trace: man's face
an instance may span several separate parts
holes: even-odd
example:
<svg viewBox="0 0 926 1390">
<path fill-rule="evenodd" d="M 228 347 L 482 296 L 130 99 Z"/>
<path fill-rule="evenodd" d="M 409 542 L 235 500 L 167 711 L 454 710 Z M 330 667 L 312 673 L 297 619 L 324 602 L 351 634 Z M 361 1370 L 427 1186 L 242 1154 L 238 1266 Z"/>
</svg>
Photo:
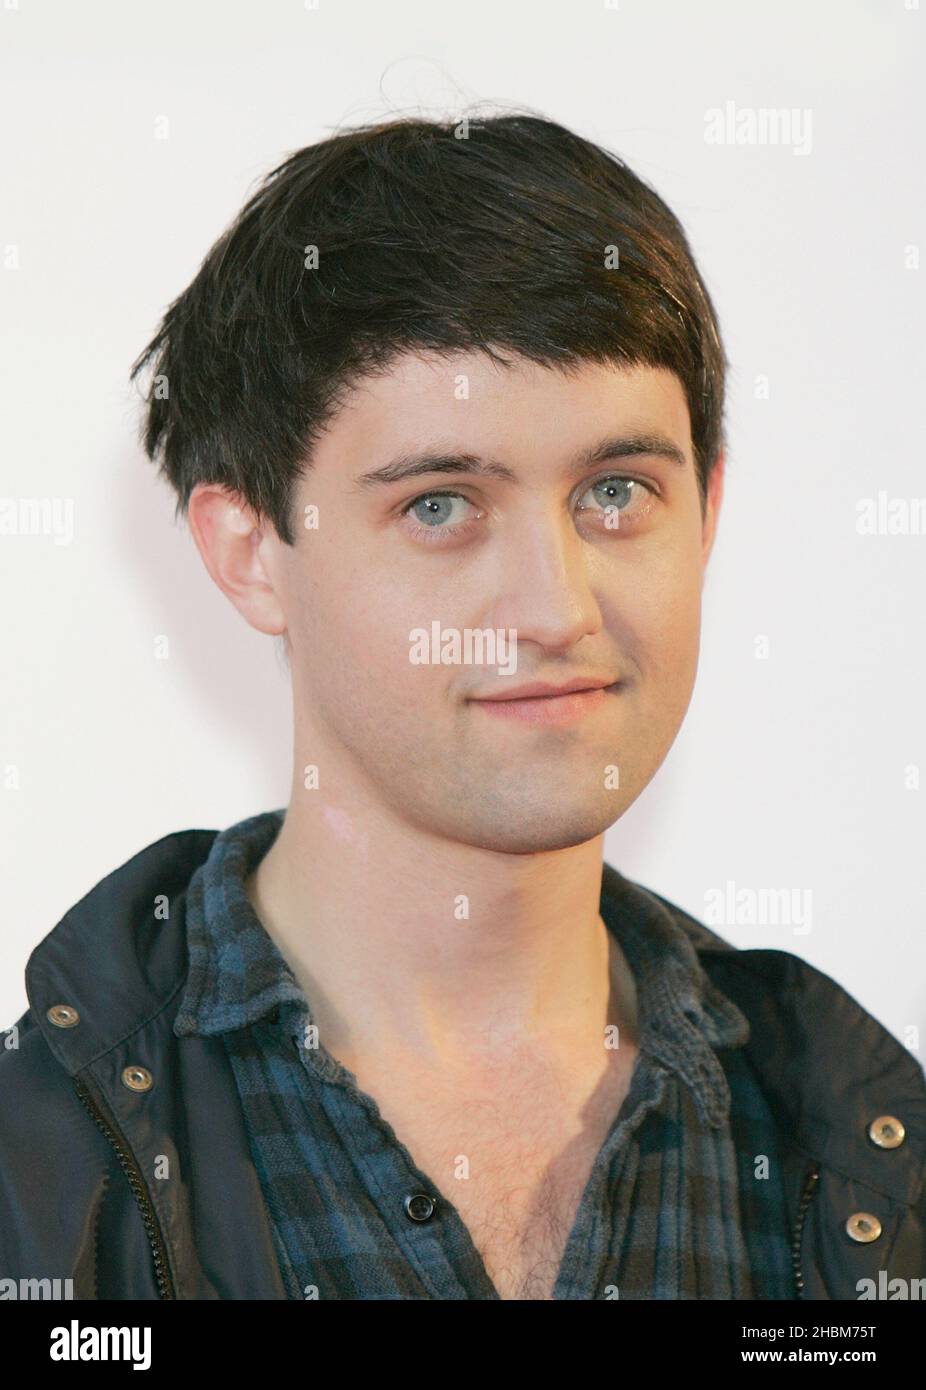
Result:
<svg viewBox="0 0 926 1390">
<path fill-rule="evenodd" d="M 297 540 L 292 549 L 267 536 L 261 543 L 288 629 L 296 715 L 297 761 L 319 764 L 323 786 L 342 785 L 340 774 L 411 826 L 464 843 L 508 853 L 547 851 L 587 842 L 615 822 L 652 778 L 670 748 L 688 707 L 697 670 L 702 582 L 720 499 L 722 461 L 702 520 L 684 390 L 674 373 L 585 364 L 568 375 L 518 358 L 505 369 L 476 351 L 449 356 L 406 353 L 387 375 L 365 379 L 336 416 L 294 498 Z M 412 631 L 516 631 L 516 671 L 500 652 L 493 664 L 420 664 L 410 660 Z M 513 477 L 435 470 L 388 482 L 362 481 L 391 462 L 425 454 L 465 456 L 503 466 Z M 613 687 L 567 702 L 537 701 L 495 706 L 478 701 L 540 680 L 559 686 L 577 677 L 607 682 Z M 581 462 L 605 441 L 657 436 L 682 455 L 682 464 L 655 451 Z M 318 508 L 317 530 L 303 528 L 306 507 Z"/>
</svg>

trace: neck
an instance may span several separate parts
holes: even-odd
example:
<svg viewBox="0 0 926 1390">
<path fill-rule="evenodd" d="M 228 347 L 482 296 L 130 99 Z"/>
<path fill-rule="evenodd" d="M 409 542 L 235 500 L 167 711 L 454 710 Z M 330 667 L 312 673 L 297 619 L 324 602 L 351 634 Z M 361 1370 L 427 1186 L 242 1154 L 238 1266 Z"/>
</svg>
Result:
<svg viewBox="0 0 926 1390">
<path fill-rule="evenodd" d="M 394 818 L 381 805 L 345 808 L 328 795 L 295 793 L 277 840 L 245 884 L 251 903 L 305 993 L 323 1045 L 344 1063 L 388 1049 L 424 1063 L 513 1061 L 517 1054 L 568 1057 L 601 1045 L 606 1025 L 618 1025 L 621 1038 L 636 1036 L 635 982 L 624 955 L 599 914 L 604 835 L 571 848 L 527 854 L 506 854 L 451 841 Z"/>
</svg>

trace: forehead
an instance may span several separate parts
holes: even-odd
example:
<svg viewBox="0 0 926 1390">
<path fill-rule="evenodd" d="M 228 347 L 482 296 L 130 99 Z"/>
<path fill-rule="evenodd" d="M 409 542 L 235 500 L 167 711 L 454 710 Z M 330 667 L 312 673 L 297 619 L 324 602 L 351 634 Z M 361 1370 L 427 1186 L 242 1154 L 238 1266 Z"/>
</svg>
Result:
<svg viewBox="0 0 926 1390">
<path fill-rule="evenodd" d="M 690 419 L 684 389 L 678 377 L 667 369 L 586 362 L 551 368 L 506 352 L 510 365 L 499 364 L 480 351 L 452 353 L 406 352 L 395 358 L 386 370 L 364 377 L 353 386 L 329 429 L 342 448 L 355 442 L 366 447 L 374 436 L 378 453 L 422 443 L 463 444 L 474 451 L 484 448 L 541 450 L 545 455 L 582 448 L 593 436 L 618 429 L 666 432 L 691 457 Z"/>
</svg>

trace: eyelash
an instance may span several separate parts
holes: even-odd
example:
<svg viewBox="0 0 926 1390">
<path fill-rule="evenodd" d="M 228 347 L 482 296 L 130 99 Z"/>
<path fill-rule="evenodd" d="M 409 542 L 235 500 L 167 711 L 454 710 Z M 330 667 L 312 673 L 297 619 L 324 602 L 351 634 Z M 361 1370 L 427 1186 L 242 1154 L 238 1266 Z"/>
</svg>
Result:
<svg viewBox="0 0 926 1390">
<path fill-rule="evenodd" d="M 439 545 L 444 543 L 436 537 L 458 537 L 474 524 L 476 519 L 451 526 L 435 527 L 424 526 L 412 521 L 407 528 L 411 536 L 426 543 Z M 586 492 L 605 482 L 613 481 L 634 483 L 642 487 L 654 498 L 659 496 L 657 488 L 643 480 L 629 475 L 617 474 L 607 474 L 591 481 L 585 489 Z M 439 497 L 461 498 L 468 501 L 464 494 L 451 489 L 438 489 L 425 492 L 414 498 L 401 509 L 401 517 L 409 517 L 412 509 L 424 500 Z M 600 515 L 605 515 L 602 508 Z"/>
</svg>

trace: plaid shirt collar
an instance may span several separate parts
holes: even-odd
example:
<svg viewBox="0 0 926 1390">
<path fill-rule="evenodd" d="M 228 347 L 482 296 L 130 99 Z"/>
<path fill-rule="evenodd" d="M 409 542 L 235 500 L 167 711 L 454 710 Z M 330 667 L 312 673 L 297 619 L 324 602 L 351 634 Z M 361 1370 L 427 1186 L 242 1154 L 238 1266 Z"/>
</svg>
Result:
<svg viewBox="0 0 926 1390">
<path fill-rule="evenodd" d="M 246 1028 L 285 1006 L 296 1005 L 304 1021 L 312 1021 L 307 1001 L 288 964 L 254 912 L 244 888 L 245 880 L 270 848 L 283 824 L 285 809 L 253 815 L 217 835 L 207 859 L 192 875 L 187 891 L 186 914 L 189 967 L 187 983 L 173 1027 L 176 1035 L 209 1036 Z M 605 864 L 600 909 L 607 926 L 618 938 L 636 980 L 639 1014 L 639 1047 L 681 1077 L 693 1094 L 702 1119 L 713 1127 L 723 1124 L 729 1116 L 730 1090 L 715 1048 L 742 1047 L 749 1038 L 749 1023 L 739 1008 L 710 982 L 699 962 L 693 936 L 661 901 Z"/>
</svg>

